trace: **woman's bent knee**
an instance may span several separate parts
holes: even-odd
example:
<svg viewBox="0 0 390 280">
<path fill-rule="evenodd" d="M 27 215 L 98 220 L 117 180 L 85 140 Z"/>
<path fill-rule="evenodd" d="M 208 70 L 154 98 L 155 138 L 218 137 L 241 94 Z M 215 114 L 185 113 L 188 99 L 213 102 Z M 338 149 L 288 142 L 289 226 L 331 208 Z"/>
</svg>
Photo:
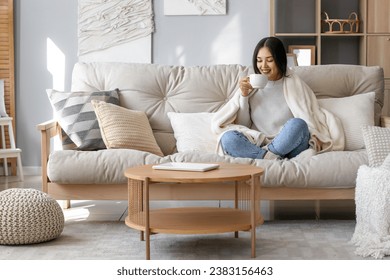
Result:
<svg viewBox="0 0 390 280">
<path fill-rule="evenodd" d="M 293 127 L 300 130 L 308 130 L 308 126 L 306 122 L 303 119 L 299 118 L 293 118 L 289 120 L 288 120 L 286 124 L 287 124 L 291 127 Z"/>
<path fill-rule="evenodd" d="M 222 145 L 225 146 L 227 144 L 231 143 L 233 141 L 234 143 L 236 136 L 237 138 L 237 132 L 235 131 L 226 131 L 222 136 L 220 140 Z"/>
</svg>

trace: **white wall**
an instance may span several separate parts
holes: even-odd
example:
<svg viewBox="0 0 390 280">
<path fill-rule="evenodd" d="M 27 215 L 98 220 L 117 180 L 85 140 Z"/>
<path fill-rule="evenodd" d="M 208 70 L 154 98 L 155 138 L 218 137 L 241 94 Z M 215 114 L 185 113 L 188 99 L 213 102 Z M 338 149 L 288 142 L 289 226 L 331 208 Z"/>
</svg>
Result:
<svg viewBox="0 0 390 280">
<path fill-rule="evenodd" d="M 40 137 L 36 125 L 51 118 L 52 112 L 45 90 L 51 88 L 69 90 L 72 67 L 77 60 L 77 0 L 15 0 L 15 46 L 16 80 L 16 130 L 17 146 L 22 149 L 22 159 L 25 169 L 33 171 L 40 167 Z M 226 16 L 163 16 L 163 0 L 154 0 L 155 25 L 156 29 L 152 39 L 152 61 L 157 64 L 184 65 L 237 64 L 250 65 L 253 48 L 259 39 L 269 34 L 269 0 L 228 0 L 228 11 Z"/>
<path fill-rule="evenodd" d="M 269 0 L 227 0 L 228 10 L 227 15 L 211 16 L 163 16 L 163 0 L 155 0 L 154 8 L 155 14 L 156 31 L 154 35 L 153 56 L 155 63 L 191 65 L 224 64 L 229 64 L 234 63 L 245 64 L 250 64 L 254 46 L 261 38 L 269 35 Z"/>
<path fill-rule="evenodd" d="M 53 87 L 53 81 L 58 89 L 60 83 L 64 89 L 69 89 L 71 70 L 77 59 L 77 0 L 36 0 L 32 1 L 20 0 L 15 0 L 15 46 L 16 110 L 16 138 L 17 146 L 22 149 L 22 160 L 24 168 L 41 166 L 40 160 L 40 135 L 36 127 L 37 124 L 52 118 L 52 111 L 45 90 Z M 59 65 L 63 74 L 58 73 L 54 76 L 48 69 L 48 42 L 52 50 L 62 53 L 63 62 L 58 61 Z"/>
</svg>

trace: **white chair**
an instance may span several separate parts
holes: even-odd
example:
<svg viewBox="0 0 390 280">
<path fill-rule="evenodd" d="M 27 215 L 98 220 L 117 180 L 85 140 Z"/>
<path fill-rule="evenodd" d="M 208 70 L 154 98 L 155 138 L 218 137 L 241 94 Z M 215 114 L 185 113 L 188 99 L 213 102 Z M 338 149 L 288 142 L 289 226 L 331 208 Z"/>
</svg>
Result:
<svg viewBox="0 0 390 280">
<path fill-rule="evenodd" d="M 12 124 L 12 117 L 0 117 L 0 121 L 2 141 L 2 149 L 0 149 L 0 156 L 3 160 L 4 175 L 8 177 L 8 164 L 7 159 L 10 158 L 16 158 L 17 160 L 17 166 L 18 170 L 17 174 L 21 181 L 25 180 L 24 179 L 21 158 L 21 149 L 17 148 L 16 149 L 15 141 Z M 8 132 L 9 136 L 10 146 L 9 148 L 6 146 L 5 131 L 4 127 L 8 125 Z"/>
</svg>

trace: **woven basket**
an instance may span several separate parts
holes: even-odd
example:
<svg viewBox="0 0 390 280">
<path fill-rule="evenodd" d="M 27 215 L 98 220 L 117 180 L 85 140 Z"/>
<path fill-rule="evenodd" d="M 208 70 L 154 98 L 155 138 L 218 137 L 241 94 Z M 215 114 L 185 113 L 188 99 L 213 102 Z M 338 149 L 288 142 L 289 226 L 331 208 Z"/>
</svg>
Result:
<svg viewBox="0 0 390 280">
<path fill-rule="evenodd" d="M 359 21 L 357 13 L 353 12 L 349 15 L 348 19 L 330 19 L 327 13 L 326 12 L 322 12 L 322 18 L 323 16 L 322 23 L 323 28 L 322 32 L 327 33 L 335 33 L 333 34 L 342 33 L 358 33 L 359 31 L 359 25 L 360 21 Z"/>
<path fill-rule="evenodd" d="M 7 245 L 32 244 L 48 241 L 58 237 L 62 233 L 64 226 L 64 216 L 61 208 L 57 201 L 47 195 L 47 194 L 35 189 L 22 189 L 14 188 L 0 192 L 0 244 Z"/>
</svg>

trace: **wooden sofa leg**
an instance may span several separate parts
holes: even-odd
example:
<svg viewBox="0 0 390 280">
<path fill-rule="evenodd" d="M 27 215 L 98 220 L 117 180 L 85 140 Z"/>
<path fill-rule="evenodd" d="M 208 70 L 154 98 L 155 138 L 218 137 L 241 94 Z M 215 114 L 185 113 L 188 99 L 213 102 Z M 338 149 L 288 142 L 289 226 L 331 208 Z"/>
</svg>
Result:
<svg viewBox="0 0 390 280">
<path fill-rule="evenodd" d="M 271 221 L 275 220 L 275 201 L 273 200 L 269 200 L 269 220 Z"/>
<path fill-rule="evenodd" d="M 67 209 L 71 208 L 71 201 L 69 200 L 64 200 L 63 203 L 63 209 Z"/>
<path fill-rule="evenodd" d="M 315 200 L 315 214 L 316 220 L 319 220 L 320 218 L 320 200 Z"/>
</svg>

